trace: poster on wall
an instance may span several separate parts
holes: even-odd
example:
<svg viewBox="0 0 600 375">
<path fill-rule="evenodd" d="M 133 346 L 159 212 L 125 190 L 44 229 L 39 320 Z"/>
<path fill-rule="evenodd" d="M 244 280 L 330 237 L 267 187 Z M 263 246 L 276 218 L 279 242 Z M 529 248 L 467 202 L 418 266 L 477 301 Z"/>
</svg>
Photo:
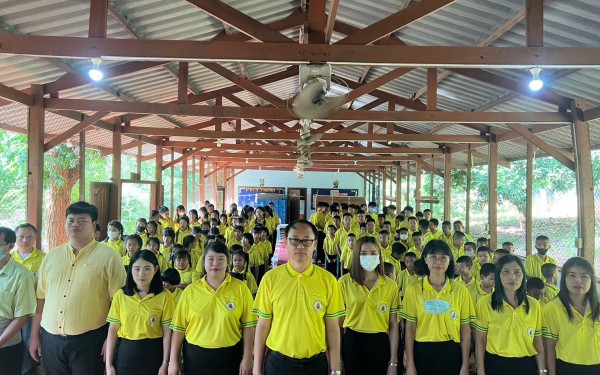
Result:
<svg viewBox="0 0 600 375">
<path fill-rule="evenodd" d="M 317 196 L 328 196 L 349 197 L 358 197 L 358 189 L 342 189 L 336 188 L 338 189 L 326 188 L 311 188 L 311 209 L 315 210 L 316 206 L 316 200 Z"/>
<path fill-rule="evenodd" d="M 258 187 L 242 186 L 238 186 L 238 204 L 241 208 L 245 205 L 249 205 L 254 207 L 257 200 L 259 194 L 276 194 L 285 195 L 285 187 Z"/>
</svg>

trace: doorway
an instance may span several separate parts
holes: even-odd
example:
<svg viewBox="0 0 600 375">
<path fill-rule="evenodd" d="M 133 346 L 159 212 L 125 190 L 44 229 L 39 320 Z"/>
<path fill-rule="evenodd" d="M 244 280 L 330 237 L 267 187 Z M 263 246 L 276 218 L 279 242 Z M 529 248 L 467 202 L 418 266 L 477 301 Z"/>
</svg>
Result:
<svg viewBox="0 0 600 375">
<path fill-rule="evenodd" d="M 288 222 L 292 222 L 301 218 L 307 218 L 307 188 L 287 188 L 288 206 Z"/>
</svg>

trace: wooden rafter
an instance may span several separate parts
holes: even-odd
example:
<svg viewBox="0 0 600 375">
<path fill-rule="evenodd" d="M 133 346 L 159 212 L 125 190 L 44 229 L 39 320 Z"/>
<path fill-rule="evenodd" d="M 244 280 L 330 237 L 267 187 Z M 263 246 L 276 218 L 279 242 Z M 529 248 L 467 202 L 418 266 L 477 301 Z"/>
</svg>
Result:
<svg viewBox="0 0 600 375">
<path fill-rule="evenodd" d="M 86 118 L 74 126 L 68 129 L 64 132 L 55 136 L 44 144 L 44 152 L 48 151 L 64 142 L 73 136 L 85 130 L 104 117 L 109 114 L 107 112 L 97 112 L 90 116 L 86 116 Z"/>
<path fill-rule="evenodd" d="M 413 70 L 410 68 L 396 68 L 367 83 L 361 84 L 355 87 L 353 90 L 348 93 L 345 103 L 347 103 L 356 99 L 357 99 L 363 95 L 367 94 L 393 80 L 398 78 Z"/>
<path fill-rule="evenodd" d="M 325 37 L 324 44 L 329 44 L 331 38 L 335 23 L 340 0 L 330 0 L 330 6 L 329 11 L 327 17 L 327 23 L 325 29 Z"/>
<path fill-rule="evenodd" d="M 88 36 L 91 38 L 106 38 L 107 31 L 108 13 L 108 0 L 90 0 L 90 6 L 89 27 Z"/>
<path fill-rule="evenodd" d="M 544 0 L 526 0 L 526 20 L 525 24 L 526 28 L 526 45 L 529 47 L 543 47 L 544 15 Z"/>
<path fill-rule="evenodd" d="M 325 44 L 325 30 L 328 22 L 328 18 L 326 14 L 326 0 L 311 0 L 308 4 L 308 31 L 308 42 L 312 44 Z"/>
<path fill-rule="evenodd" d="M 572 157 L 568 157 L 562 152 L 553 146 L 552 146 L 537 136 L 530 132 L 527 128 L 522 125 L 518 124 L 507 124 L 511 129 L 519 134 L 532 143 L 570 169 L 574 171 L 576 170 L 575 162 Z"/>
<path fill-rule="evenodd" d="M 31 95 L 27 93 L 20 91 L 6 85 L 0 84 L 0 97 L 1 97 L 29 106 L 33 105 L 33 99 Z"/>
</svg>

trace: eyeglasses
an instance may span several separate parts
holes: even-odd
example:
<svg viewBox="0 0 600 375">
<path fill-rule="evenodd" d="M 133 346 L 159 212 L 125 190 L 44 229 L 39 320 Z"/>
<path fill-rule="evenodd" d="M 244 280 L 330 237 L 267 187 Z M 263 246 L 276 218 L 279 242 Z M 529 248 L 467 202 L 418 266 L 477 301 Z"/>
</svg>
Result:
<svg viewBox="0 0 600 375">
<path fill-rule="evenodd" d="M 446 255 L 436 255 L 430 254 L 428 255 L 427 256 L 427 260 L 428 260 L 435 263 L 436 262 L 447 263 L 450 261 L 450 257 Z"/>
<path fill-rule="evenodd" d="M 305 239 L 291 238 L 286 239 L 288 240 L 291 245 L 296 246 L 302 243 L 303 246 L 310 246 L 314 243 L 315 239 Z"/>
</svg>

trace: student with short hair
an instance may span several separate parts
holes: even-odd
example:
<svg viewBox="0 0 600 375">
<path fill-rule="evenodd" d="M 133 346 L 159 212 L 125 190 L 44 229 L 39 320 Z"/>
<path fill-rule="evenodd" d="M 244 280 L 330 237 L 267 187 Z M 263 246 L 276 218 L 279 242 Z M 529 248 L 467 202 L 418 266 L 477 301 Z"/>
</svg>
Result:
<svg viewBox="0 0 600 375">
<path fill-rule="evenodd" d="M 433 217 L 432 215 L 432 211 L 430 209 L 426 209 L 424 210 L 423 211 L 424 219 L 430 220 L 431 221 Z"/>
<path fill-rule="evenodd" d="M 466 240 L 466 235 L 462 232 L 454 232 L 451 237 L 449 241 L 446 242 L 449 246 L 452 252 L 455 261 L 465 252 L 464 247 Z"/>
<path fill-rule="evenodd" d="M 464 233 L 465 236 L 467 241 L 471 242 L 475 242 L 473 238 L 470 234 L 466 233 L 465 228 L 463 224 L 460 220 L 457 220 L 452 223 L 454 231 L 455 232 L 460 232 Z"/>
<path fill-rule="evenodd" d="M 420 219 L 418 223 L 418 227 L 420 232 L 422 233 L 423 241 L 423 246 L 425 246 L 426 245 L 428 241 L 432 240 L 433 238 L 432 234 L 429 232 L 429 228 L 430 224 L 428 220 L 424 219 Z"/>
<path fill-rule="evenodd" d="M 298 220 L 285 227 L 286 244 L 290 259 L 284 266 L 275 268 L 266 273 L 259 287 L 253 310 L 259 317 L 256 333 L 254 349 L 254 374 L 261 375 L 287 374 L 294 375 L 326 374 L 330 368 L 332 374 L 341 375 L 340 338 L 339 318 L 345 315 L 344 303 L 338 283 L 333 275 L 312 263 L 312 255 L 317 245 L 318 230 L 310 221 Z M 327 350 L 330 363 L 328 367 L 326 352 Z M 266 347 L 270 349 L 265 357 Z M 304 296 L 300 300 L 297 296 Z"/>
<path fill-rule="evenodd" d="M 384 229 L 379 232 L 378 239 L 379 244 L 381 248 L 382 252 L 384 258 L 387 257 L 391 256 L 392 250 L 392 246 L 389 240 L 389 232 Z"/>
<path fill-rule="evenodd" d="M 502 249 L 508 250 L 509 254 L 513 254 L 514 252 L 514 244 L 511 242 L 506 241 L 508 242 L 502 242 Z"/>
<path fill-rule="evenodd" d="M 399 298 L 397 285 L 395 281 L 385 276 L 381 250 L 375 238 L 365 237 L 359 240 L 355 247 L 353 265 L 349 273 L 338 279 L 346 309 L 346 316 L 341 318 L 344 331 L 342 339 L 343 359 L 346 374 L 351 375 L 355 374 L 359 375 L 368 373 L 377 374 L 397 374 L 398 360 L 398 342 L 399 338 L 398 321 Z"/>
<path fill-rule="evenodd" d="M 538 253 L 527 256 L 525 263 L 525 268 L 527 277 L 536 277 L 540 278 L 545 281 L 541 271 L 541 267 L 545 264 L 551 263 L 552 264 L 557 264 L 556 260 L 551 257 L 547 254 L 551 247 L 550 241 L 548 237 L 543 235 L 541 235 L 536 238 L 535 243 L 535 247 Z"/>
<path fill-rule="evenodd" d="M 406 248 L 407 250 L 411 248 L 412 246 L 412 240 L 409 240 L 408 228 L 401 228 L 396 230 L 396 232 L 398 236 L 398 240 L 396 242 L 402 243 Z"/>
<path fill-rule="evenodd" d="M 156 256 L 161 272 L 163 272 L 170 267 L 167 260 L 160 251 L 160 240 L 156 237 L 148 237 L 146 245 L 146 249 L 152 252 Z"/>
<path fill-rule="evenodd" d="M 476 283 L 469 288 L 474 304 L 475 307 L 479 300 L 484 296 L 492 293 L 494 289 L 495 285 L 495 264 L 487 263 L 481 266 L 480 275 L 480 282 Z"/>
<path fill-rule="evenodd" d="M 452 225 L 450 221 L 443 221 L 442 224 L 442 235 L 440 236 L 440 240 L 442 240 L 448 244 L 449 246 L 454 243 L 453 242 L 453 238 Z"/>
<path fill-rule="evenodd" d="M 122 256 L 122 261 L 126 272 L 129 268 L 133 255 L 140 251 L 142 249 L 143 241 L 141 237 L 136 234 L 125 237 L 126 255 Z"/>
<path fill-rule="evenodd" d="M 232 268 L 231 275 L 245 282 L 254 297 L 257 294 L 258 286 L 253 274 L 249 271 L 249 257 L 247 253 L 243 251 L 242 245 L 235 245 L 231 248 L 232 258 Z M 241 277 L 237 277 L 238 274 Z"/>
<path fill-rule="evenodd" d="M 560 289 L 558 297 L 548 302 L 544 309 L 544 327 L 543 331 L 547 362 L 550 375 L 596 375 L 600 373 L 600 305 L 598 297 L 594 267 L 585 258 L 573 257 L 566 261 L 562 268 L 562 273 Z"/>
<path fill-rule="evenodd" d="M 403 299 L 407 289 L 407 288 L 414 283 L 419 282 L 419 276 L 416 271 L 415 267 L 415 263 L 417 259 L 417 255 L 412 252 L 407 252 L 404 256 L 404 261 L 406 268 L 399 273 L 397 283 L 400 291 L 400 295 Z"/>
<path fill-rule="evenodd" d="M 435 218 L 431 218 L 430 220 L 429 218 L 429 232 L 431 233 L 432 239 L 441 239 L 442 233 L 438 228 L 439 226 L 439 220 Z"/>
<path fill-rule="evenodd" d="M 489 247 L 489 240 L 485 237 L 478 237 L 476 243 L 477 248 L 484 246 Z"/>
<path fill-rule="evenodd" d="M 161 246 L 161 252 L 170 265 L 173 259 L 173 252 L 174 254 L 173 248 L 175 237 L 175 232 L 172 228 L 168 227 L 163 231 L 162 236 L 163 243 Z"/>
<path fill-rule="evenodd" d="M 13 230 L 5 227 L 0 227 L 0 373 L 4 375 L 17 375 L 21 374 L 24 355 L 24 348 L 21 330 L 31 316 L 36 313 L 36 305 L 34 285 L 35 281 L 33 273 L 24 266 L 15 261 L 10 252 L 17 241 L 17 236 Z M 22 368 L 27 370 L 28 366 Z"/>
<path fill-rule="evenodd" d="M 545 291 L 544 296 L 541 301 L 543 305 L 544 305 L 554 298 L 559 294 L 559 290 L 556 285 L 558 280 L 558 266 L 550 263 L 545 263 L 547 264 L 542 265 L 542 276 L 546 279 L 545 286 Z"/>
<path fill-rule="evenodd" d="M 345 274 L 349 272 L 352 264 L 353 256 L 353 250 L 357 240 L 357 236 L 353 233 L 349 233 L 346 237 L 346 243 L 342 249 L 342 261 L 343 267 L 342 274 Z"/>
<path fill-rule="evenodd" d="M 414 233 L 413 231 L 411 238 L 412 238 L 413 246 L 407 250 L 410 252 L 412 252 L 416 254 L 418 258 L 420 258 L 424 250 L 423 237 L 421 232 L 419 231 L 415 231 Z"/>
<path fill-rule="evenodd" d="M 330 272 L 335 276 L 337 276 L 338 260 L 338 253 L 335 242 L 335 237 L 336 229 L 334 225 L 330 224 L 326 230 L 326 235 L 324 241 L 323 248 L 325 252 L 325 269 Z"/>
<path fill-rule="evenodd" d="M 511 255 L 511 253 L 507 250 L 503 248 L 498 248 L 494 253 L 494 259 L 496 264 L 502 257 L 507 255 Z"/>
<path fill-rule="evenodd" d="M 192 229 L 190 226 L 189 217 L 184 214 L 178 218 L 178 228 L 175 233 L 175 238 L 174 242 L 177 244 L 183 245 L 183 241 L 186 236 L 191 235 L 192 235 Z"/>
<path fill-rule="evenodd" d="M 163 231 L 169 228 L 173 229 L 174 232 L 176 228 L 176 227 L 174 222 L 169 215 L 169 208 L 165 206 L 160 206 L 158 212 L 159 210 L 159 222 L 161 225 Z"/>
<path fill-rule="evenodd" d="M 104 241 L 105 243 L 116 251 L 122 257 L 126 255 L 125 244 L 122 238 L 124 229 L 122 224 L 116 220 L 111 220 L 107 226 L 107 237 Z"/>
<path fill-rule="evenodd" d="M 477 247 L 475 243 L 471 242 L 465 242 L 463 246 L 464 250 L 464 255 L 468 256 L 475 261 L 476 255 L 477 255 L 476 251 Z"/>
<path fill-rule="evenodd" d="M 177 305 L 182 292 L 182 290 L 176 287 L 181 283 L 181 279 L 178 271 L 172 268 L 168 268 L 163 272 L 161 274 L 161 278 L 163 287 L 169 291 L 173 300 L 175 308 Z"/>
<path fill-rule="evenodd" d="M 152 222 L 156 223 L 157 229 L 156 227 L 156 231 L 157 237 L 161 235 L 163 231 L 163 228 L 160 222 L 160 215 L 159 210 L 151 210 L 148 222 L 152 221 Z M 150 235 L 150 230 L 149 233 Z"/>
<path fill-rule="evenodd" d="M 183 291 L 171 322 L 172 335 L 169 365 L 169 374 L 178 374 L 180 370 L 187 375 L 221 374 L 226 375 L 250 375 L 252 371 L 252 354 L 254 331 L 257 320 L 256 315 L 252 313 L 252 295 L 245 283 L 234 278 L 227 272 L 229 261 L 229 251 L 226 245 L 220 242 L 215 242 L 207 247 L 202 261 L 204 274 L 201 280 L 192 284 Z M 184 369 L 180 368 L 179 360 L 182 344 Z"/>
<path fill-rule="evenodd" d="M 481 268 L 483 264 L 492 263 L 492 253 L 490 247 L 482 246 L 477 249 L 477 262 L 474 263 L 472 270 L 472 274 L 475 279 L 480 283 L 480 274 Z"/>
<path fill-rule="evenodd" d="M 174 254 L 171 266 L 179 272 L 181 280 L 181 283 L 177 287 L 181 289 L 185 289 L 186 287 L 200 279 L 198 272 L 191 267 L 191 254 L 187 250 L 183 249 L 184 250 L 179 250 Z"/>
<path fill-rule="evenodd" d="M 170 291 L 163 288 L 158 262 L 155 255 L 150 250 L 142 250 L 133 254 L 128 272 L 125 286 L 117 292 L 113 298 L 110 310 L 106 319 L 109 324 L 108 334 L 106 341 L 106 374 L 165 374 L 168 368 L 171 334 L 169 326 L 174 312 L 174 306 Z"/>
<path fill-rule="evenodd" d="M 398 282 L 402 268 L 401 258 L 404 256 L 407 251 L 405 246 L 400 243 L 394 243 L 391 247 L 391 252 L 388 256 L 384 254 L 384 261 L 390 264 L 394 267 L 395 271 L 396 278 L 393 279 Z"/>
<path fill-rule="evenodd" d="M 468 372 L 471 338 L 470 324 L 475 318 L 473 303 L 466 287 L 454 279 L 455 272 L 453 255 L 449 247 L 445 242 L 438 240 L 432 240 L 425 247 L 422 259 L 425 263 L 425 271 L 427 275 L 419 282 L 415 283 L 408 287 L 404 296 L 400 314 L 406 321 L 405 341 L 407 364 L 406 374 L 410 375 L 419 374 L 464 374 Z M 432 360 L 432 353 L 436 354 L 436 361 Z"/>
<path fill-rule="evenodd" d="M 476 335 L 477 373 L 484 375 L 527 375 L 547 372 L 545 364 L 544 351 L 542 340 L 542 311 L 540 303 L 532 297 L 526 295 L 525 269 L 520 259 L 513 255 L 506 255 L 497 264 L 495 270 L 496 283 L 494 292 L 480 299 L 476 307 L 477 319 L 474 326 L 477 330 Z"/>
<path fill-rule="evenodd" d="M 541 279 L 536 277 L 531 277 L 533 278 L 528 278 L 526 283 L 527 289 L 527 295 L 532 297 L 541 302 L 544 296 L 545 290 L 545 284 Z"/>
<path fill-rule="evenodd" d="M 456 269 L 458 274 L 457 280 L 469 289 L 477 285 L 477 280 L 472 275 L 472 270 L 473 262 L 471 258 L 465 255 L 461 256 L 457 259 L 457 265 Z"/>
<path fill-rule="evenodd" d="M 397 281 L 397 274 L 396 269 L 393 264 L 386 262 L 384 262 L 384 275 L 395 281 Z"/>
<path fill-rule="evenodd" d="M 148 234 L 146 230 L 147 224 L 147 220 L 144 218 L 138 218 L 136 221 L 136 234 L 142 239 L 143 245 L 142 243 L 142 248 L 146 246 L 147 241 L 148 237 Z"/>
<path fill-rule="evenodd" d="M 146 227 L 146 232 L 148 237 L 154 237 L 159 238 L 163 232 L 159 232 L 157 222 L 155 222 L 151 220 L 147 222 Z"/>
</svg>

